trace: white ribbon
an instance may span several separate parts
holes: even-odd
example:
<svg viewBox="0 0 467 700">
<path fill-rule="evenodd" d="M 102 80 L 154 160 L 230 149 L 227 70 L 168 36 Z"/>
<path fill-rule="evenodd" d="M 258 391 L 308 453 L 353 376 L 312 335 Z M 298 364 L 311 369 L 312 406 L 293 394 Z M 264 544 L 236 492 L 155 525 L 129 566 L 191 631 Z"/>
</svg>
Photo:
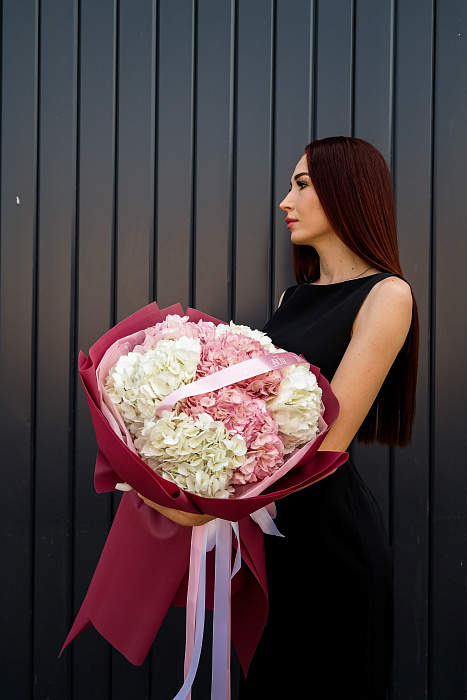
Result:
<svg viewBox="0 0 467 700">
<path fill-rule="evenodd" d="M 265 534 L 273 535 L 281 537 L 285 537 L 280 532 L 274 522 L 273 518 L 268 511 L 266 507 L 264 507 L 256 511 L 249 516 L 260 526 L 260 527 Z"/>
<path fill-rule="evenodd" d="M 241 567 L 241 549 L 238 523 L 217 518 L 206 525 L 193 528 L 187 601 L 187 631 L 185 661 L 185 682 L 173 700 L 189 700 L 191 696 L 191 688 L 198 668 L 203 639 L 205 614 L 206 568 L 206 554 L 215 547 L 215 571 L 212 654 L 212 677 L 211 700 L 230 699 L 230 646 L 231 632 L 230 628 L 231 616 L 230 611 L 231 581 Z M 282 537 L 266 508 L 261 508 L 250 516 L 258 524 L 265 533 Z M 231 565 L 232 529 L 237 540 L 237 549 L 233 569 Z M 202 537 L 201 551 L 199 546 Z"/>
</svg>

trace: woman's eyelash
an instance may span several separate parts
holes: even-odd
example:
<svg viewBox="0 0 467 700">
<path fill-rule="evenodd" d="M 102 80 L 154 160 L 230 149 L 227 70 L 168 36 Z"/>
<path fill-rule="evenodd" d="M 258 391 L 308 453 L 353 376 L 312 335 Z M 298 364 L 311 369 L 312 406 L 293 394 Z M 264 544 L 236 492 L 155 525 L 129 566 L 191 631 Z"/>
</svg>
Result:
<svg viewBox="0 0 467 700">
<path fill-rule="evenodd" d="M 303 181 L 297 181 L 296 183 L 300 190 L 307 186 L 307 183 Z M 290 185 L 288 191 L 290 192 L 292 189 L 292 185 Z"/>
</svg>

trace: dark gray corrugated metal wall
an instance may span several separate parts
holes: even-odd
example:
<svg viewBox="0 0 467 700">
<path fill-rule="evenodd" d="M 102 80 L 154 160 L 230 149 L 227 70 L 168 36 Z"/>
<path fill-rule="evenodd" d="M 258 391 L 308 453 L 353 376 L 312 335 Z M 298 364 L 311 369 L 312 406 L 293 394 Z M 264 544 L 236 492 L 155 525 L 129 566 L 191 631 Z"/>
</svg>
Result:
<svg viewBox="0 0 467 700">
<path fill-rule="evenodd" d="M 163 306 L 176 301 L 193 304 L 213 315 L 260 327 L 292 278 L 288 237 L 277 205 L 287 188 L 290 174 L 307 140 L 339 133 L 365 137 L 383 152 L 393 171 L 404 270 L 418 297 L 422 326 L 417 427 L 410 449 L 357 448 L 357 461 L 382 506 L 393 541 L 396 563 L 396 640 L 392 698 L 457 700 L 465 695 L 465 565 L 467 280 L 465 235 L 467 176 L 465 168 L 467 129 L 466 61 L 467 4 L 460 0 L 214 0 L 3 0 L 2 48 L 0 341 L 2 501 L 0 512 L 2 633 L 1 696 L 15 698 L 168 698 L 177 690 L 179 675 L 166 669 L 181 668 L 183 651 L 171 641 L 183 628 L 183 616 L 175 609 L 143 668 L 133 668 L 93 631 L 86 632 L 58 662 L 56 656 L 90 580 L 113 516 L 111 498 L 93 493 L 92 473 L 96 447 L 84 399 L 76 379 L 76 357 L 111 325 L 154 298 Z"/>
</svg>

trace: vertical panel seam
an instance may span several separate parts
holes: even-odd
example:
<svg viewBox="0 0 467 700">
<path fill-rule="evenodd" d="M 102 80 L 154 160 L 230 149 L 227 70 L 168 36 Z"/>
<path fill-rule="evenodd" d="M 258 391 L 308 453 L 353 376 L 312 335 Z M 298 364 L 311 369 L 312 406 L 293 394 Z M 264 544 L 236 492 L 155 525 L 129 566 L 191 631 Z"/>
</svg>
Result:
<svg viewBox="0 0 467 700">
<path fill-rule="evenodd" d="M 159 39 L 160 15 L 160 5 L 159 0 L 152 0 L 152 55 L 153 77 L 151 105 L 152 115 L 153 120 L 152 127 L 152 161 L 151 165 L 152 171 L 152 194 L 153 200 L 152 223 L 152 280 L 151 301 L 157 300 L 158 268 L 158 218 L 157 214 L 158 206 L 158 163 L 159 141 L 159 57 L 160 43 Z M 147 679 L 147 697 L 151 698 L 153 694 L 153 662 L 146 663 Z"/>
<path fill-rule="evenodd" d="M 310 49 L 309 64 L 310 68 L 309 73 L 309 113 L 308 142 L 314 141 L 316 137 L 317 95 L 317 60 L 318 14 L 318 0 L 312 0 L 310 8 Z"/>
<path fill-rule="evenodd" d="M 2 177 L 2 152 L 3 122 L 2 124 L 3 116 L 3 56 L 4 52 L 3 37 L 3 7 L 0 1 L 0 224 L 2 220 L 2 184 L 3 186 Z M 0 268 L 0 291 L 1 289 L 1 266 Z M 1 242 L 1 227 L 0 229 L 0 244 Z M 0 255 L 1 253 L 1 245 L 0 247 Z M 1 318 L 0 323 L 1 325 Z"/>
<path fill-rule="evenodd" d="M 75 485 L 75 463 L 76 413 L 76 374 L 78 299 L 76 284 L 78 278 L 79 252 L 79 211 L 80 181 L 79 177 L 80 165 L 79 151 L 80 135 L 80 91 L 81 77 L 80 72 L 81 4 L 80 0 L 75 0 L 73 11 L 73 71 L 72 82 L 74 114 L 72 116 L 72 127 L 74 131 L 72 143 L 71 163 L 74 174 L 74 193 L 72 219 L 71 239 L 70 310 L 70 337 L 69 341 L 70 351 L 69 384 L 69 421 L 70 431 L 68 445 L 68 501 L 69 523 L 68 531 L 69 547 L 67 554 L 69 562 L 68 571 L 67 615 L 71 627 L 73 615 L 74 584 L 75 526 L 75 503 L 74 499 Z M 68 655 L 68 672 L 66 680 L 67 691 L 70 697 L 72 692 L 73 652 Z"/>
<path fill-rule="evenodd" d="M 389 88 L 390 92 L 389 97 L 389 120 L 388 118 L 389 132 L 388 136 L 389 142 L 389 166 L 392 178 L 393 188 L 393 195 L 395 199 L 396 187 L 395 156 L 395 117 L 396 95 L 396 85 L 395 81 L 397 60 L 396 39 L 397 7 L 397 0 L 391 0 L 390 11 L 391 9 L 390 28 L 390 61 Z M 395 480 L 394 476 L 395 462 L 395 449 L 392 445 L 389 449 L 389 471 L 388 475 L 389 507 L 388 520 L 389 518 L 389 537 L 392 544 L 394 539 L 395 505 Z M 390 698 L 392 695 L 392 685 L 390 691 Z"/>
<path fill-rule="evenodd" d="M 235 277 L 236 249 L 236 214 L 237 192 L 236 180 L 237 172 L 237 124 L 238 64 L 238 11 L 237 0 L 231 0 L 231 21 L 230 84 L 230 113 L 229 146 L 229 200 L 228 263 L 228 293 L 227 297 L 230 319 L 235 319 L 236 306 L 235 301 L 236 282 Z"/>
<path fill-rule="evenodd" d="M 349 110 L 349 135 L 354 137 L 355 127 L 355 92 L 356 70 L 356 0 L 352 0 L 351 5 L 351 23 L 350 30 L 351 34 L 350 41 L 350 72 L 349 99 L 350 103 Z"/>
<path fill-rule="evenodd" d="M 34 262 L 32 288 L 33 292 L 32 307 L 32 323 L 31 372 L 31 438 L 30 471 L 31 475 L 30 488 L 30 618 L 30 637 L 29 641 L 30 667 L 30 682 L 31 694 L 34 693 L 34 612 L 35 586 L 35 546 L 36 512 L 35 502 L 36 484 L 36 466 L 37 414 L 37 386 L 38 364 L 37 356 L 38 334 L 38 306 L 39 276 L 38 272 L 39 252 L 39 220 L 40 198 L 40 162 L 39 137 L 41 126 L 40 114 L 41 60 L 41 15 L 40 0 L 35 0 L 35 104 L 36 116 L 34 149 L 35 153 L 35 171 L 36 175 L 35 192 L 35 210 L 33 256 Z"/>
<path fill-rule="evenodd" d="M 396 75 L 397 60 L 396 41 L 397 5 L 397 0 L 391 0 L 390 37 L 390 61 L 389 88 L 390 92 L 389 97 L 389 116 L 388 120 L 389 132 L 388 136 L 389 144 L 389 166 L 392 178 L 394 199 L 396 194 L 395 177 L 396 179 L 395 166 L 395 135 Z M 390 446 L 389 452 L 388 489 L 389 497 L 388 520 L 388 536 L 394 552 L 395 516 L 395 510 L 396 506 L 395 499 L 395 446 Z M 394 682 L 394 667 L 391 673 L 391 677 L 388 692 L 388 696 L 389 700 L 393 700 L 395 691 Z M 352 105 L 352 121 L 354 117 L 354 102 Z M 397 201 L 395 205 L 397 208 Z"/>
<path fill-rule="evenodd" d="M 433 583 L 434 575 L 434 473 L 435 437 L 434 433 L 435 419 L 435 364 L 436 302 L 436 257 L 435 212 L 434 196 L 436 163 L 435 144 L 436 90 L 436 61 L 437 39 L 437 1 L 433 0 L 432 31 L 432 55 L 431 74 L 432 78 L 430 140 L 431 140 L 430 206 L 430 250 L 429 271 L 430 285 L 428 318 L 430 326 L 429 339 L 429 386 L 428 390 L 429 402 L 429 485 L 428 508 L 429 517 L 428 538 L 429 542 L 428 551 L 428 634 L 427 685 L 428 697 L 431 697 L 434 675 L 433 650 L 434 645 L 433 634 L 433 619 L 434 587 Z"/>
<path fill-rule="evenodd" d="M 191 58 L 192 62 L 191 69 L 191 150 L 190 177 L 191 181 L 190 196 L 190 238 L 189 245 L 190 249 L 189 256 L 190 263 L 189 274 L 189 301 L 192 308 L 195 304 L 196 274 L 196 190 L 197 145 L 196 141 L 197 125 L 197 66 L 198 12 L 198 0 L 192 0 L 192 49 Z"/>
<path fill-rule="evenodd" d="M 118 170 L 119 150 L 118 146 L 119 132 L 119 55 L 120 33 L 120 23 L 119 0 L 114 0 L 114 69 L 113 73 L 114 101 L 114 116 L 113 120 L 114 126 L 113 151 L 113 192 L 112 221 L 111 280 L 111 303 L 109 325 L 112 326 L 116 323 L 117 297 L 117 286 L 118 244 Z"/>
<path fill-rule="evenodd" d="M 268 235 L 268 279 L 267 302 L 267 319 L 271 316 L 274 305 L 275 271 L 275 210 L 274 194 L 275 190 L 275 124 L 276 74 L 276 55 L 277 33 L 277 7 L 276 0 L 272 0 L 271 5 L 271 40 L 270 44 L 271 48 L 270 93 L 270 148 L 269 163 L 270 167 L 269 180 L 269 200 Z"/>
<path fill-rule="evenodd" d="M 113 127 L 114 131 L 113 146 L 113 190 L 112 223 L 111 274 L 110 312 L 109 326 L 113 326 L 116 322 L 117 298 L 117 267 L 118 263 L 117 254 L 118 247 L 117 243 L 118 237 L 118 173 L 119 151 L 118 145 L 119 133 L 119 59 L 120 37 L 120 21 L 119 0 L 114 0 L 114 22 L 113 79 L 113 89 L 114 93 L 113 106 Z M 113 683 L 113 675 L 112 670 L 114 653 L 112 649 L 109 656 L 108 675 L 109 696 L 112 697 Z M 109 530 L 112 522 L 112 517 L 115 510 L 116 500 L 114 494 L 111 494 L 111 506 L 109 514 Z"/>
<path fill-rule="evenodd" d="M 391 0 L 390 8 L 391 12 L 390 23 L 390 44 L 389 67 L 389 91 L 390 91 L 388 103 L 389 111 L 388 119 L 389 131 L 388 137 L 389 141 L 388 155 L 389 159 L 389 166 L 392 177 L 394 194 L 396 190 L 395 183 L 395 120 L 396 98 L 396 90 L 395 79 L 397 63 L 396 28 L 397 18 L 397 0 Z"/>
<path fill-rule="evenodd" d="M 159 39 L 160 11 L 159 0 L 153 0 L 153 40 L 154 81 L 153 90 L 153 111 L 154 121 L 152 126 L 153 130 L 153 161 L 152 165 L 153 181 L 153 228 L 152 243 L 153 247 L 152 252 L 152 299 L 157 299 L 157 272 L 158 250 L 158 240 L 159 236 L 157 215 L 158 199 L 158 185 L 159 139 L 159 48 L 160 44 Z"/>
</svg>

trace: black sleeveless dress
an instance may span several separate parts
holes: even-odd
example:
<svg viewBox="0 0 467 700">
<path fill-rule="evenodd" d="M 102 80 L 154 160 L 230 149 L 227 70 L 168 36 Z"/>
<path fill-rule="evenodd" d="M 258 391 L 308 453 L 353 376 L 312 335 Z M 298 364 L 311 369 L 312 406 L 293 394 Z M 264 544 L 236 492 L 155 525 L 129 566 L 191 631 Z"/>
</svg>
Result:
<svg viewBox="0 0 467 700">
<path fill-rule="evenodd" d="M 381 514 L 375 500 L 353 465 L 350 460 L 329 477 L 278 502 L 276 523 L 284 538 L 265 536 L 270 616 L 246 679 L 241 679 L 240 700 L 268 698 L 380 700 L 386 698 L 392 657 L 393 637 L 393 565 L 392 554 Z M 350 341 L 352 324 L 365 298 L 374 285 L 391 274 L 380 273 L 375 275 L 330 285 L 298 285 L 287 289 L 281 305 L 263 329 L 278 347 L 303 354 L 330 382 Z"/>
</svg>

